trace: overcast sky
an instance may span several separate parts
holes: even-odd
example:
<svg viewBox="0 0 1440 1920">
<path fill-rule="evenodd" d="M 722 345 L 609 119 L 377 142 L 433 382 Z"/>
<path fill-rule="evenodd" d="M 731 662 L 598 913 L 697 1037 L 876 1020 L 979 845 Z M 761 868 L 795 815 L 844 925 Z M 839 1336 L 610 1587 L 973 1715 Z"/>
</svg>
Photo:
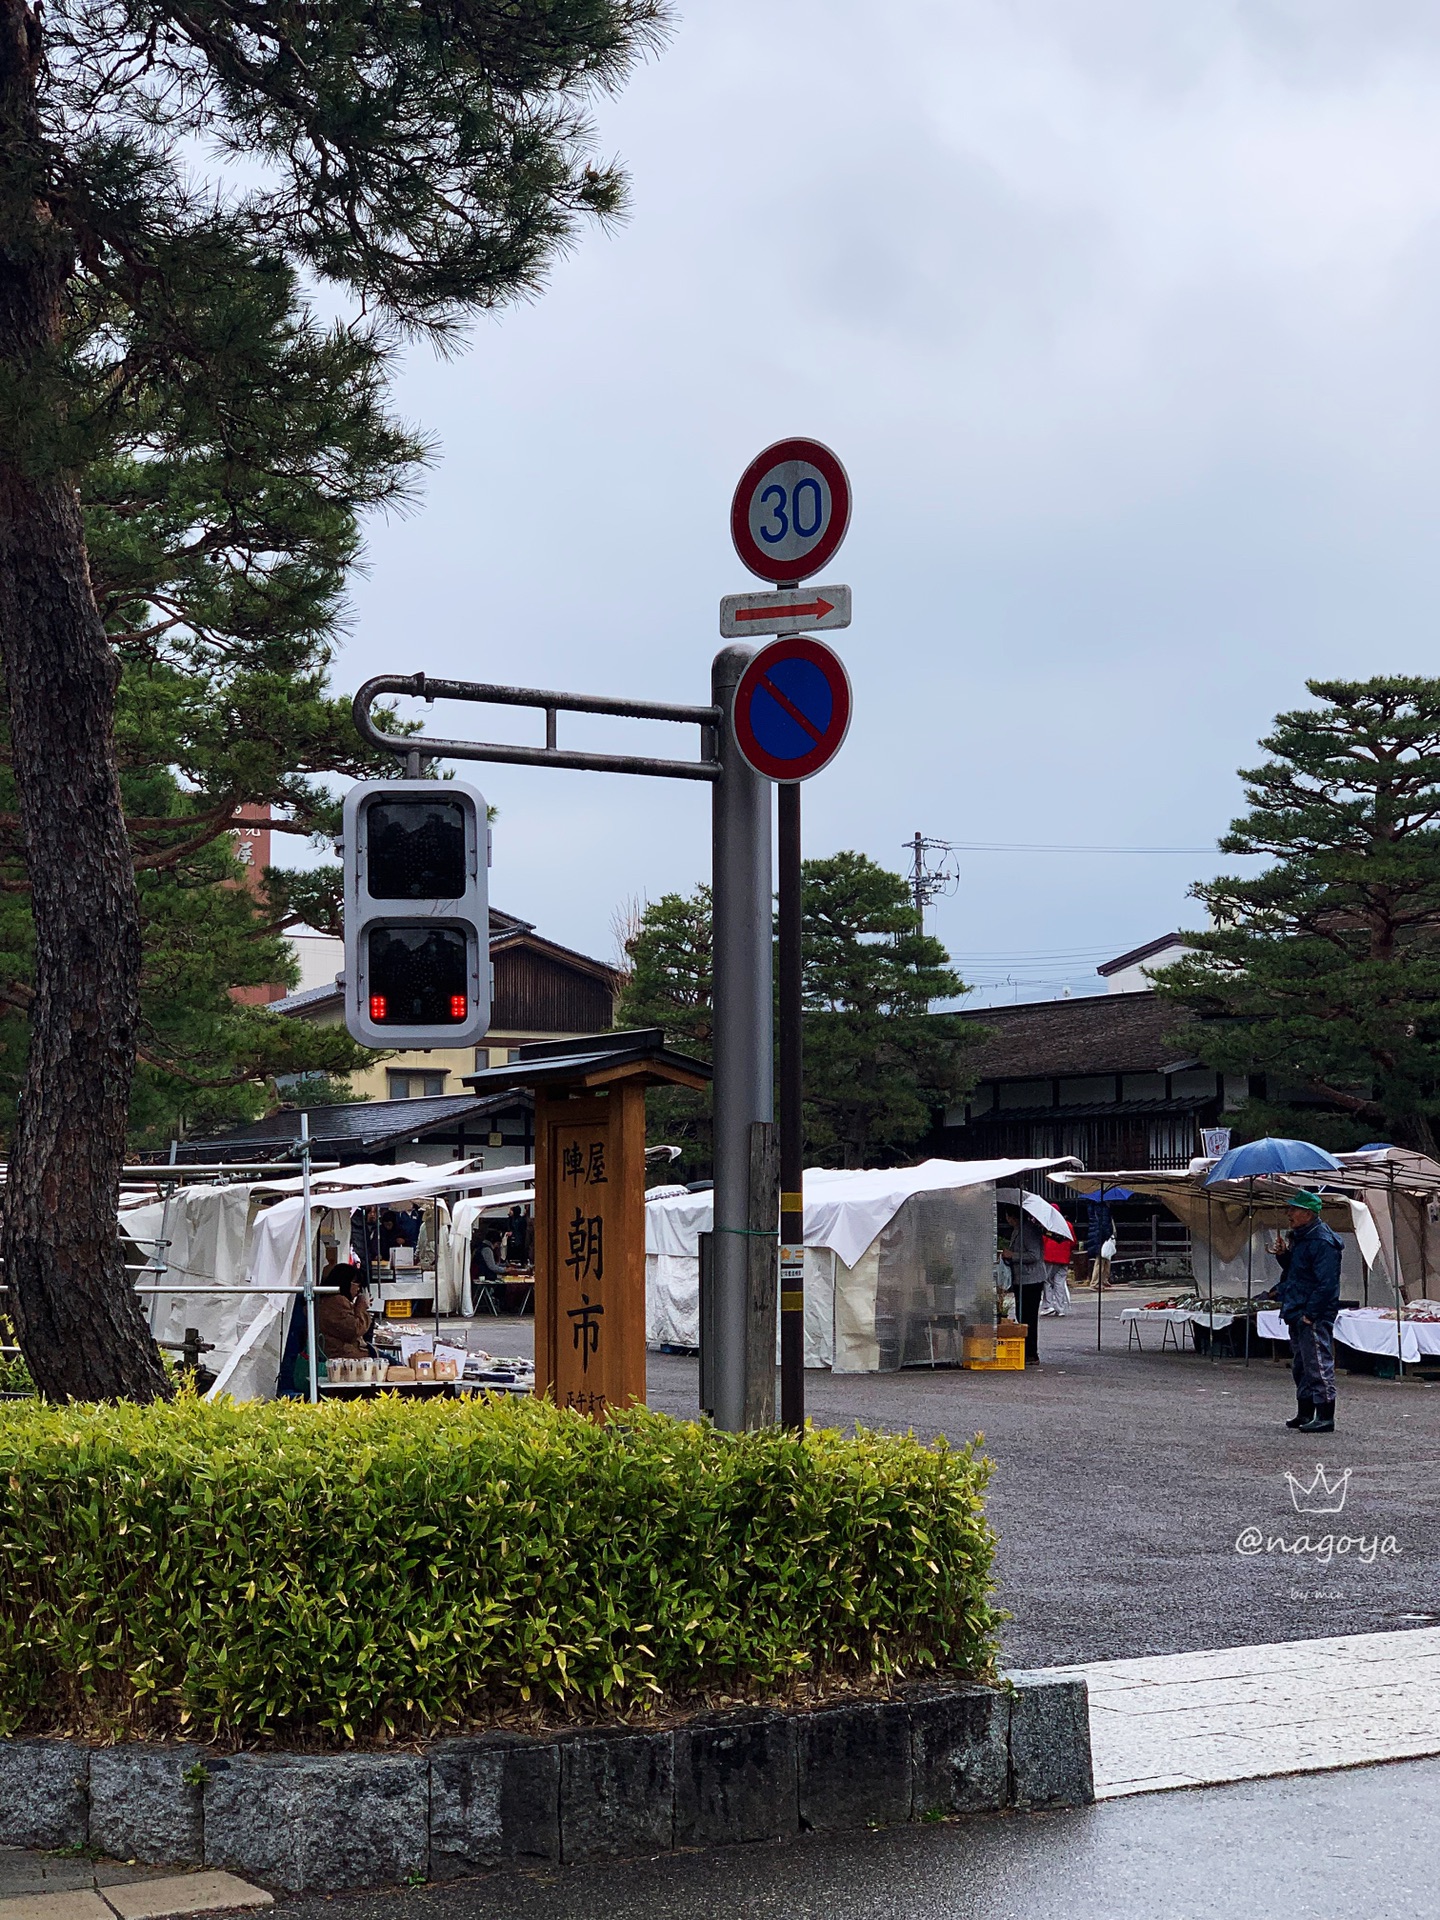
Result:
<svg viewBox="0 0 1440 1920">
<path fill-rule="evenodd" d="M 588 232 L 539 300 L 483 322 L 460 357 L 409 356 L 397 399 L 442 448 L 415 515 L 375 526 L 336 683 L 409 670 L 686 702 L 706 699 L 720 595 L 752 586 L 728 543 L 728 497 L 751 455 L 785 433 L 819 436 L 846 461 L 856 498 L 849 541 L 824 575 L 854 587 L 855 624 L 837 639 L 855 683 L 856 715 L 843 755 L 805 789 L 806 854 L 855 847 L 899 869 L 913 831 L 955 841 L 1207 848 L 1241 804 L 1236 774 L 1275 711 L 1302 703 L 1306 676 L 1435 673 L 1440 509 L 1440 9 L 1421 0 L 687 0 L 670 47 L 598 113 L 602 147 L 630 170 L 633 210 L 618 233 Z M 700 785 L 487 766 L 475 774 L 498 813 L 491 897 L 557 939 L 608 958 L 617 903 L 691 886 L 708 872 L 708 791 Z M 971 853 L 931 922 L 970 979 L 1095 986 L 1094 963 L 1197 917 L 1186 884 L 1217 865 L 1208 854 Z M 561 744 L 618 735 L 561 717 Z M 436 727 L 475 726 L 477 710 L 435 708 Z M 491 737 L 521 737 L 538 718 L 499 723 Z"/>
</svg>

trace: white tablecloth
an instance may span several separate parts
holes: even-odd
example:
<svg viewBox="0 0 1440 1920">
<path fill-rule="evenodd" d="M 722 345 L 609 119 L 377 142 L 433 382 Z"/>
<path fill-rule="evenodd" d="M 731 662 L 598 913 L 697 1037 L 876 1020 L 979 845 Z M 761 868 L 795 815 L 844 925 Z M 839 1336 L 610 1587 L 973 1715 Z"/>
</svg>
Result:
<svg viewBox="0 0 1440 1920">
<path fill-rule="evenodd" d="M 1338 1315 L 1335 1324 L 1335 1339 L 1355 1349 L 1383 1357 L 1394 1357 L 1396 1353 L 1396 1323 L 1393 1316 L 1372 1311 L 1345 1310 Z M 1440 1323 L 1402 1321 L 1400 1357 L 1406 1363 L 1416 1363 L 1423 1355 L 1440 1355 Z M 1262 1312 L 1257 1319 L 1257 1331 L 1261 1337 L 1288 1342 L 1288 1332 L 1278 1312 Z"/>
<path fill-rule="evenodd" d="M 1122 1309 L 1121 1320 L 1126 1321 L 1201 1325 L 1219 1331 L 1233 1323 L 1234 1315 L 1217 1311 L 1212 1316 L 1204 1310 L 1181 1308 L 1132 1308 Z"/>
<path fill-rule="evenodd" d="M 1153 1309 L 1132 1307 L 1122 1310 L 1121 1321 L 1130 1323 L 1132 1327 L 1142 1324 L 1156 1325 L 1161 1331 L 1163 1340 L 1165 1327 L 1176 1329 L 1175 1339 L 1183 1344 L 1184 1332 L 1190 1321 L 1190 1314 L 1182 1309 Z"/>
</svg>

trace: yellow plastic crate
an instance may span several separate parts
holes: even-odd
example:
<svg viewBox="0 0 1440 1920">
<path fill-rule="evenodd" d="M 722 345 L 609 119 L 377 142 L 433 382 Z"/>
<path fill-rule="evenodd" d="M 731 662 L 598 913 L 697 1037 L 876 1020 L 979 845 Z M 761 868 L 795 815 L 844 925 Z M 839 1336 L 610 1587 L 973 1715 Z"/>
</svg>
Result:
<svg viewBox="0 0 1440 1920">
<path fill-rule="evenodd" d="M 994 1342 L 994 1356 L 990 1356 L 991 1343 L 988 1337 L 965 1336 L 963 1366 L 972 1370 L 1023 1370 L 1025 1363 L 1025 1338 L 1023 1332 L 1018 1335 L 998 1335 Z"/>
</svg>

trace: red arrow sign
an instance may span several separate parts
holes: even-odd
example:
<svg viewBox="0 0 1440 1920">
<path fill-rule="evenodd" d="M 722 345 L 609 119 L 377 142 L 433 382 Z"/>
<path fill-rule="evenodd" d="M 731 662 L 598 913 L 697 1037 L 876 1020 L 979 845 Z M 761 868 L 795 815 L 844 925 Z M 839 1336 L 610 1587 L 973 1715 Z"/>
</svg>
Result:
<svg viewBox="0 0 1440 1920">
<path fill-rule="evenodd" d="M 763 608 L 739 609 L 732 615 L 735 621 L 740 622 L 793 617 L 822 619 L 834 610 L 834 604 L 818 596 L 812 602 L 781 604 L 777 603 Z"/>
</svg>

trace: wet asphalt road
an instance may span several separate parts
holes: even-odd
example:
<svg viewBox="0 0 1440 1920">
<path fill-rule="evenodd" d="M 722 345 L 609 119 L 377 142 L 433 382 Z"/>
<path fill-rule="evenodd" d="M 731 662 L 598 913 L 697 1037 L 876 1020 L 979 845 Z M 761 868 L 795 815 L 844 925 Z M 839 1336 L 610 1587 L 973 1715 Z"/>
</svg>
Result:
<svg viewBox="0 0 1440 1920">
<path fill-rule="evenodd" d="M 615 1864 L 501 1873 L 443 1887 L 281 1902 L 276 1920 L 607 1920 L 950 1920 L 1324 1920 L 1419 1920 L 1440 1905 L 1440 1860 L 1433 1837 L 1440 1819 L 1440 1761 L 1425 1760 L 1347 1772 L 1137 1797 L 1064 1814 L 998 1816 L 846 1836 L 808 1836 L 781 1844 L 697 1852 Z"/>
<path fill-rule="evenodd" d="M 807 1373 L 807 1410 L 818 1423 L 906 1430 L 963 1441 L 980 1431 L 994 1467 L 988 1508 L 999 1532 L 999 1599 L 1012 1615 L 1003 1638 L 1009 1665 L 1033 1666 L 1429 1625 L 1440 1620 L 1440 1386 L 1339 1375 L 1340 1421 L 1335 1435 L 1309 1440 L 1282 1427 L 1294 1406 L 1287 1367 L 1263 1359 L 1244 1364 L 1158 1351 L 1158 1334 L 1147 1330 L 1151 1352 L 1127 1352 L 1119 1312 L 1144 1296 L 1121 1292 L 1107 1297 L 1103 1352 L 1096 1354 L 1094 1300 L 1081 1296 L 1070 1318 L 1041 1322 L 1042 1368 L 1020 1374 L 941 1370 L 858 1376 Z M 1366 1563 L 1357 1548 L 1325 1565 L 1316 1554 L 1238 1553 L 1235 1541 L 1251 1525 L 1269 1539 L 1322 1541 L 1327 1532 L 1394 1543 L 1395 1552 Z M 686 1418 L 696 1411 L 696 1362 L 652 1353 L 649 1359 L 649 1403 Z M 1293 1508 L 1287 1468 L 1309 1481 L 1320 1461 L 1331 1475 L 1351 1470 L 1342 1514 L 1303 1517 Z M 529 1345 L 529 1322 L 499 1324 L 482 1338 L 498 1352 Z"/>
</svg>

